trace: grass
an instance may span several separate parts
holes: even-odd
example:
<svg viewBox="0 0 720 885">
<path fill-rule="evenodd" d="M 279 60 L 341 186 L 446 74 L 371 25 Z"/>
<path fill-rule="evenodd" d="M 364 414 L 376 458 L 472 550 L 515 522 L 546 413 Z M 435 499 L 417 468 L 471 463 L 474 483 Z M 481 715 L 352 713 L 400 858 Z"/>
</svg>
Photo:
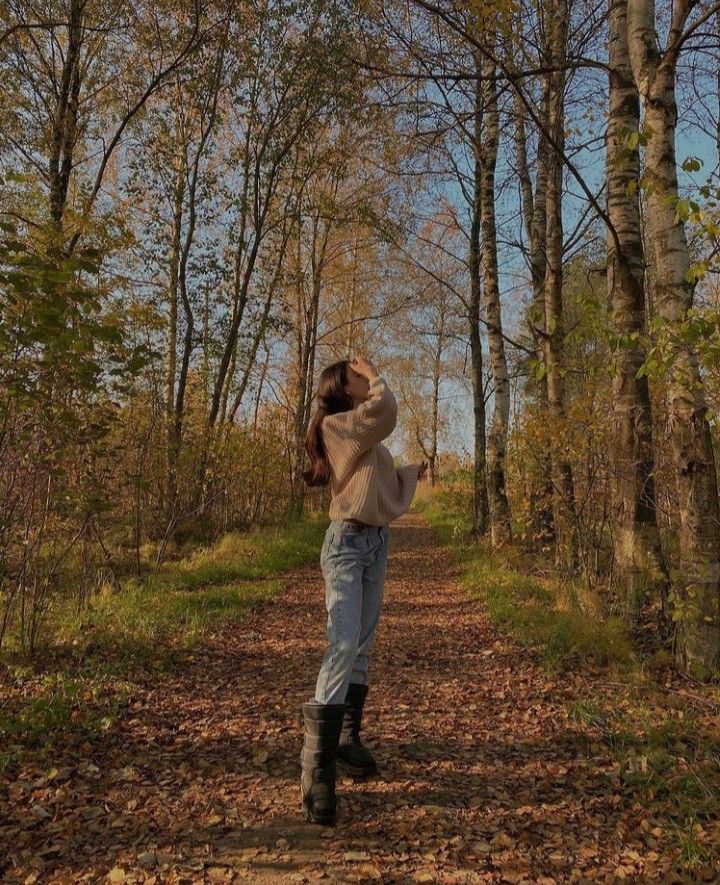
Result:
<svg viewBox="0 0 720 885">
<path fill-rule="evenodd" d="M 303 519 L 285 527 L 263 527 L 244 534 L 228 534 L 212 547 L 200 549 L 181 561 L 168 564 L 144 581 L 127 581 L 118 593 L 109 589 L 94 598 L 91 607 L 80 615 L 67 611 L 60 613 L 55 626 L 57 643 L 74 649 L 74 657 L 81 657 L 86 665 L 100 660 L 102 670 L 123 671 L 141 666 L 158 669 L 171 665 L 179 651 L 190 649 L 203 641 L 207 633 L 229 620 L 238 621 L 250 610 L 276 596 L 284 588 L 284 582 L 276 576 L 292 568 L 317 559 L 327 523 L 326 519 Z"/>
<path fill-rule="evenodd" d="M 171 667 L 178 652 L 190 650 L 202 642 L 208 633 L 229 620 L 238 621 L 258 604 L 274 597 L 284 586 L 283 580 L 259 580 L 212 585 L 197 584 L 195 589 L 180 589 L 156 580 L 143 584 L 128 583 L 118 594 L 104 593 L 95 598 L 91 609 L 80 616 L 67 616 L 62 625 L 62 643 L 83 666 L 85 670 L 98 669 L 105 673 L 121 674 L 143 668 L 157 671 Z"/>
<path fill-rule="evenodd" d="M 155 579 L 164 587 L 176 590 L 187 590 L 264 578 L 317 559 L 324 532 L 327 526 L 327 519 L 298 520 L 287 527 L 264 527 L 244 534 L 232 533 L 225 535 L 214 547 L 201 549 L 178 563 L 168 563 Z"/>
<path fill-rule="evenodd" d="M 482 603 L 492 620 L 505 632 L 535 651 L 547 667 L 599 668 L 607 674 L 618 673 L 620 680 L 608 694 L 576 699 L 568 705 L 568 717 L 580 727 L 571 736 L 578 753 L 609 755 L 619 773 L 618 787 L 631 802 L 639 802 L 652 811 L 654 821 L 661 826 L 675 851 L 675 869 L 687 873 L 718 861 L 712 826 L 720 817 L 720 742 L 712 715 L 704 719 L 678 694 L 666 694 L 652 679 L 654 668 L 668 674 L 668 662 L 643 663 L 633 650 L 623 623 L 615 617 L 603 617 L 597 600 L 589 599 L 586 589 L 553 579 L 551 565 L 511 545 L 494 553 L 484 541 L 477 543 L 471 536 L 471 501 L 467 476 L 447 486 L 441 486 L 428 498 L 415 505 L 462 568 L 462 580 L 470 595 Z"/>
<path fill-rule="evenodd" d="M 663 826 L 675 850 L 675 867 L 679 870 L 691 870 L 718 859 L 706 827 L 720 818 L 720 742 L 717 735 L 691 707 L 674 708 L 661 698 L 653 702 L 651 689 L 646 687 L 643 698 L 634 692 L 630 700 L 619 704 L 616 699 L 592 698 L 574 701 L 567 707 L 570 719 L 586 727 L 592 745 L 603 744 L 619 771 L 621 787 L 633 801 L 641 802 Z"/>
<path fill-rule="evenodd" d="M 0 769 L 19 766 L 28 754 L 45 757 L 59 741 L 95 734 L 110 727 L 140 679 L 152 678 L 177 666 L 182 655 L 192 651 L 225 623 L 238 622 L 253 608 L 278 596 L 286 584 L 281 574 L 297 566 L 317 560 L 327 524 L 326 518 L 305 518 L 285 527 L 262 527 L 243 534 L 228 534 L 212 547 L 198 550 L 183 560 L 170 563 L 144 581 L 127 580 L 117 593 L 108 588 L 94 597 L 86 611 L 77 615 L 68 604 L 54 609 L 51 640 L 33 662 L 6 655 L 1 674 L 4 682 L 0 696 Z"/>
<path fill-rule="evenodd" d="M 18 769 L 29 756 L 41 759 L 51 759 L 53 750 L 64 739 L 79 742 L 112 727 L 132 692 L 132 684 L 124 681 L 100 679 L 96 677 L 71 677 L 63 673 L 37 675 L 12 666 L 6 675 L 8 683 L 15 689 L 0 704 L 0 774 L 9 769 Z"/>
<path fill-rule="evenodd" d="M 603 667 L 613 667 L 621 670 L 631 668 L 635 663 L 635 656 L 622 621 L 614 617 L 601 618 L 588 616 L 588 610 L 579 603 L 587 597 L 587 591 L 549 578 L 541 579 L 527 573 L 521 562 L 522 554 L 510 546 L 499 552 L 492 552 L 485 541 L 474 542 L 471 537 L 471 511 L 468 496 L 459 488 L 447 490 L 440 488 L 431 498 L 418 504 L 418 509 L 433 528 L 439 540 L 448 547 L 454 559 L 463 566 L 462 580 L 470 595 L 484 604 L 492 620 L 526 646 L 533 647 L 549 668 L 575 665 L 582 661 Z"/>
</svg>

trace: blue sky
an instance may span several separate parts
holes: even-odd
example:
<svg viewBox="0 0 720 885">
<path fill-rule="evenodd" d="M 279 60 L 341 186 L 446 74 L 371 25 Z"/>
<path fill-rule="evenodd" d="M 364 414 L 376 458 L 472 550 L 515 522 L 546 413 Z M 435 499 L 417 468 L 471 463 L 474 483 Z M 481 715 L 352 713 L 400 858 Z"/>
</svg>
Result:
<svg viewBox="0 0 720 885">
<path fill-rule="evenodd" d="M 515 336 L 524 305 L 530 296 L 526 265 L 519 250 L 500 241 L 520 237 L 520 205 L 516 177 L 511 170 L 512 159 L 507 152 L 514 149 L 507 135 L 501 141 L 498 165 L 498 190 L 502 190 L 497 203 L 498 249 L 504 332 L 511 337 Z M 698 187 L 705 184 L 708 176 L 717 170 L 718 160 L 716 142 L 696 126 L 691 119 L 692 103 L 690 95 L 679 89 L 678 99 L 680 115 L 676 143 L 680 192 L 690 196 L 696 196 Z M 585 140 L 594 131 L 597 140 L 591 149 L 581 151 L 572 158 L 595 196 L 600 194 L 605 174 L 604 119 L 600 118 L 588 125 L 581 108 L 568 111 L 568 127 L 580 122 L 585 130 L 578 140 Z M 587 206 L 587 199 L 572 174 L 566 169 L 565 176 L 566 194 L 563 204 L 563 221 L 566 238 L 571 233 Z M 472 452 L 474 434 L 469 386 L 450 384 L 447 393 L 460 403 L 467 402 L 467 408 L 461 410 L 455 426 L 462 447 L 468 454 Z M 704 165 L 698 173 L 686 173 L 680 166 L 688 156 L 698 157 Z M 457 185 L 445 184 L 442 191 L 459 206 L 464 202 Z M 708 76 L 709 100 L 707 104 L 719 114 L 714 80 Z M 485 340 L 483 340 L 484 365 L 489 371 L 489 360 Z M 604 238 L 602 222 L 596 221 L 594 233 Z M 492 408 L 492 396 L 487 405 L 487 416 L 489 421 Z M 596 84 L 601 90 L 602 102 L 606 102 L 602 82 Z M 573 150 L 572 136 L 568 141 L 568 149 Z M 600 195 L 600 204 L 605 205 L 604 195 Z M 713 121 L 708 121 L 708 127 L 712 129 Z"/>
</svg>

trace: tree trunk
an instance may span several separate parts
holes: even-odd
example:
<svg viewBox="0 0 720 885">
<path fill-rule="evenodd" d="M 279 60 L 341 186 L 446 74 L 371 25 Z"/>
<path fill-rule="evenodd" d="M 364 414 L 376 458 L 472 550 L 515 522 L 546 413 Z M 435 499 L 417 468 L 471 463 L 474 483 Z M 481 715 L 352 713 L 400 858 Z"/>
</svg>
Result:
<svg viewBox="0 0 720 885">
<path fill-rule="evenodd" d="M 166 489 L 164 510 L 170 519 L 174 510 L 177 488 L 175 421 L 175 391 L 177 367 L 178 297 L 179 269 L 181 252 L 181 242 L 186 175 L 186 168 L 184 158 L 184 147 L 179 147 L 173 199 L 173 223 L 170 256 L 168 298 L 168 324 L 166 344 L 167 359 L 165 389 L 166 439 Z M 182 150 L 183 156 L 179 157 Z"/>
<path fill-rule="evenodd" d="M 477 538 L 485 535 L 488 526 L 489 506 L 486 473 L 486 426 L 482 351 L 480 331 L 481 273 L 480 250 L 482 171 L 482 165 L 479 157 L 482 131 L 482 87 L 478 79 L 475 90 L 474 137 L 474 185 L 469 249 L 470 297 L 468 316 L 471 353 L 474 429 L 473 498 L 473 533 Z M 479 67 L 478 59 L 475 68 Z"/>
<path fill-rule="evenodd" d="M 50 216 L 53 226 L 58 232 L 62 231 L 65 208 L 77 137 L 77 124 L 78 108 L 81 79 L 81 60 L 80 56 L 83 36 L 83 18 L 86 4 L 84 0 L 71 0 L 69 7 L 68 22 L 68 40 L 63 62 L 53 121 L 49 162 Z"/>
<path fill-rule="evenodd" d="M 673 359 L 667 383 L 667 412 L 679 506 L 679 559 L 674 601 L 678 630 L 676 650 L 678 665 L 688 672 L 703 672 L 720 667 L 720 517 L 715 459 L 707 417 L 703 382 L 693 347 L 684 343 L 679 333 L 694 299 L 694 283 L 688 281 L 689 254 L 683 221 L 676 218 L 676 201 L 678 188 L 675 148 L 677 117 L 675 85 L 678 44 L 691 7 L 685 2 L 675 2 L 666 51 L 658 51 L 653 0 L 628 0 L 628 35 L 631 66 L 642 100 L 646 134 L 647 229 L 655 261 L 656 308 L 668 330 Z"/>
<path fill-rule="evenodd" d="M 645 331 L 644 254 L 641 234 L 638 181 L 639 173 L 639 154 L 637 148 L 629 152 L 625 140 L 627 133 L 638 133 L 640 111 L 638 91 L 630 67 L 627 39 L 627 0 L 609 0 L 609 95 L 610 111 L 607 135 L 607 173 L 608 215 L 620 242 L 620 253 L 611 232 L 607 238 L 607 285 L 612 329 L 615 335 L 625 340 L 613 350 L 613 424 L 610 451 L 612 467 L 612 488 L 618 533 L 614 551 L 617 567 L 617 578 L 628 617 L 637 627 L 651 603 L 660 601 L 664 612 L 668 577 L 658 531 L 655 490 L 651 408 L 647 375 L 636 376 L 647 355 L 639 338 Z"/>
<path fill-rule="evenodd" d="M 546 266 L 544 298 L 545 314 L 544 352 L 551 437 L 551 476 L 553 483 L 553 510 L 556 535 L 555 554 L 556 566 L 560 572 L 573 573 L 577 565 L 577 538 L 575 514 L 574 486 L 571 465 L 564 450 L 565 396 L 564 386 L 563 271 L 562 178 L 563 164 L 557 149 L 548 152 L 548 171 L 546 197 Z M 550 8 L 548 45 L 550 62 L 554 68 L 549 75 L 548 128 L 559 150 L 564 146 L 564 104 L 565 70 L 568 16 L 567 0 L 554 0 Z"/>
<path fill-rule="evenodd" d="M 510 514 L 506 493 L 506 453 L 510 406 L 510 389 L 502 329 L 500 294 L 499 289 L 495 208 L 495 178 L 499 141 L 499 121 L 496 86 L 493 76 L 495 72 L 493 63 L 483 59 L 477 72 L 482 74 L 483 111 L 482 140 L 476 147 L 481 165 L 481 184 L 480 188 L 482 243 L 483 283 L 488 342 L 493 380 L 494 407 L 487 448 L 487 476 L 491 541 L 493 548 L 506 544 L 511 538 Z"/>
<path fill-rule="evenodd" d="M 436 466 L 438 447 L 439 421 L 439 406 L 440 386 L 442 374 L 442 356 L 445 345 L 445 329 L 446 315 L 441 301 L 433 363 L 433 380 L 430 427 L 430 448 L 427 454 L 428 464 L 428 474 L 430 486 L 434 487 L 437 479 Z"/>
<path fill-rule="evenodd" d="M 546 230 L 546 201 L 548 145 L 542 133 L 538 132 L 538 148 L 537 152 L 534 196 L 528 163 L 525 121 L 526 109 L 517 89 L 515 89 L 514 113 L 516 154 L 521 187 L 523 217 L 529 246 L 529 259 L 533 296 L 527 319 L 527 326 L 539 366 L 544 364 L 543 342 L 544 322 L 544 295 L 546 260 L 545 248 Z M 552 507 L 553 490 L 550 478 L 550 452 L 547 448 L 536 453 L 537 469 L 525 475 L 529 485 L 525 499 L 532 540 L 537 546 L 554 545 L 555 536 Z M 535 394 L 540 412 L 547 416 L 548 410 L 546 381 L 537 382 L 528 380 L 528 388 Z M 545 121 L 547 114 L 548 85 L 546 75 L 543 79 L 540 118 Z"/>
<path fill-rule="evenodd" d="M 320 217 L 316 215 L 313 219 L 310 245 L 312 273 L 310 284 L 310 300 L 306 306 L 305 302 L 301 258 L 301 227 L 298 223 L 296 302 L 297 306 L 296 332 L 297 343 L 298 388 L 293 419 L 294 450 L 293 454 L 292 477 L 289 512 L 292 516 L 303 513 L 306 487 L 302 475 L 306 458 L 305 442 L 311 414 L 319 306 L 326 261 L 325 257 L 330 235 L 330 224 L 323 225 Z"/>
</svg>

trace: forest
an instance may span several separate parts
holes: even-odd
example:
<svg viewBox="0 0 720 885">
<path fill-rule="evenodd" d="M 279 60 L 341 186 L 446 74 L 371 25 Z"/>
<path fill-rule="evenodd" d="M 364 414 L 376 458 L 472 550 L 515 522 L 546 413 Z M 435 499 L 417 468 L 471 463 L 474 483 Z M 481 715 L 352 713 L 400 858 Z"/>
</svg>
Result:
<svg viewBox="0 0 720 885">
<path fill-rule="evenodd" d="M 495 620 L 540 642 L 564 642 L 572 659 L 604 666 L 626 656 L 701 694 L 720 723 L 712 692 L 720 672 L 720 500 L 718 485 L 720 387 L 720 3 L 705 0 L 389 0 L 3 0 L 0 7 L 0 649 L 6 698 L 0 732 L 15 747 L 0 753 L 8 772 L 24 762 L 18 747 L 53 732 L 45 707 L 17 725 L 28 696 L 52 695 L 51 716 L 68 717 L 85 696 L 75 677 L 113 658 L 154 661 L 173 622 L 198 635 L 266 599 L 277 574 L 317 559 L 330 490 L 306 486 L 306 441 L 322 367 L 362 352 L 372 356 L 397 397 L 400 417 L 392 446 L 399 463 L 428 460 L 419 506 L 460 559 L 481 556 L 475 578 L 488 582 L 510 561 L 538 593 L 487 599 Z M 720 809 L 720 759 L 715 742 L 702 800 Z"/>
</svg>

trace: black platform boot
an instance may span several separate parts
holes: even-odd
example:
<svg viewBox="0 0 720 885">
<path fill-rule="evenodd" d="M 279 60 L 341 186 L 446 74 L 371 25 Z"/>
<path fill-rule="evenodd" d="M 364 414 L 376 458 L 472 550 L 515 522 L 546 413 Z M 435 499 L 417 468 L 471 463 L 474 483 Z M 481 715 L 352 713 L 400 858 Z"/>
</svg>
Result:
<svg viewBox="0 0 720 885">
<path fill-rule="evenodd" d="M 346 708 L 338 747 L 337 758 L 342 767 L 358 782 L 377 774 L 378 770 L 375 760 L 367 747 L 362 744 L 359 734 L 361 728 L 363 709 L 368 690 L 368 685 L 357 683 L 349 683 L 345 704 Z"/>
<path fill-rule="evenodd" d="M 301 772 L 301 799 L 303 815 L 307 821 L 326 825 L 334 825 L 336 815 L 336 757 L 345 704 L 315 704 L 307 702 L 302 704 L 302 712 L 305 726 L 303 747 L 300 754 Z"/>
</svg>

